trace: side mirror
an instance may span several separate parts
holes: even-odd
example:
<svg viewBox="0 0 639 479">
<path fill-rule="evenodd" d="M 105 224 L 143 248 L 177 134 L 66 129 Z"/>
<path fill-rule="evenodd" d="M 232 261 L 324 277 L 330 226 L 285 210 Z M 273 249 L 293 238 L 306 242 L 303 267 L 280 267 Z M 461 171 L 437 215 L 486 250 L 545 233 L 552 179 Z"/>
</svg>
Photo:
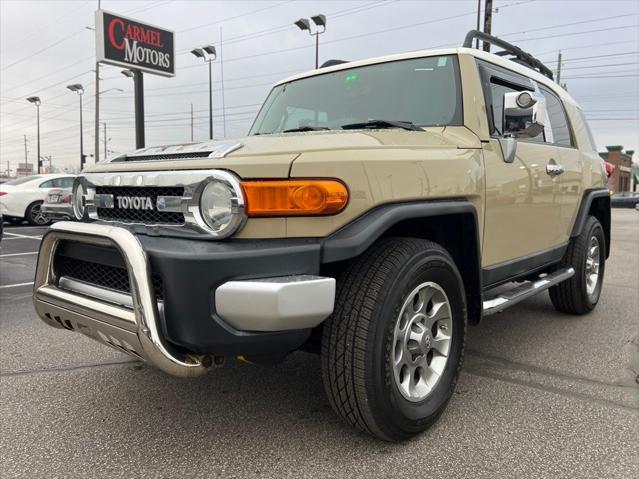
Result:
<svg viewBox="0 0 639 479">
<path fill-rule="evenodd" d="M 531 91 L 524 91 L 520 92 L 509 92 L 504 94 L 503 123 L 503 135 L 508 137 L 521 138 L 533 138 L 544 132 L 545 125 L 548 124 L 545 98 L 541 94 Z"/>
</svg>

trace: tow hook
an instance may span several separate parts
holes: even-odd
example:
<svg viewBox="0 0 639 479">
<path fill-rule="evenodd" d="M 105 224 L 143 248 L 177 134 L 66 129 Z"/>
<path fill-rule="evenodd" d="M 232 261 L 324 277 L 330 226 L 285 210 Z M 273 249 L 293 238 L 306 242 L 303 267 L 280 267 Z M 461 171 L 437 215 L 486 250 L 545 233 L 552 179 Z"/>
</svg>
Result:
<svg viewBox="0 0 639 479">
<path fill-rule="evenodd" d="M 213 356 L 213 366 L 216 368 L 220 368 L 224 366 L 226 359 L 224 356 Z M 209 359 L 210 361 L 210 357 L 209 355 Z"/>
</svg>

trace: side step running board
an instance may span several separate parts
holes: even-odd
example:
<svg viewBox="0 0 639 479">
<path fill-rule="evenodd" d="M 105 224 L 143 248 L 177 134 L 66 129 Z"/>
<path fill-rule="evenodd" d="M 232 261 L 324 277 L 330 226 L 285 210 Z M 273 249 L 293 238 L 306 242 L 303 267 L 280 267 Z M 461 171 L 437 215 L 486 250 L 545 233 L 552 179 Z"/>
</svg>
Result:
<svg viewBox="0 0 639 479">
<path fill-rule="evenodd" d="M 539 278 L 535 281 L 530 281 L 514 288 L 503 292 L 496 296 L 483 302 L 483 315 L 486 316 L 502 311 L 528 298 L 548 289 L 557 284 L 574 276 L 575 272 L 573 268 L 565 268 Z"/>
</svg>

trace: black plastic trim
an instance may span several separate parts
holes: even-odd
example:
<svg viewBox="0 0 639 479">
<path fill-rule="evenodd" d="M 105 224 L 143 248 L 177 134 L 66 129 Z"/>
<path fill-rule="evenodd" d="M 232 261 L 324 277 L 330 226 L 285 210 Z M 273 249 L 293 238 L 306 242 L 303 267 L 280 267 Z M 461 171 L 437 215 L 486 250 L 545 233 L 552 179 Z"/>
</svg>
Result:
<svg viewBox="0 0 639 479">
<path fill-rule="evenodd" d="M 606 238 L 606 259 L 610 253 L 610 231 L 611 227 L 610 198 L 610 194 L 608 188 L 597 188 L 595 189 L 587 189 L 584 191 L 580 205 L 571 234 L 571 238 L 578 236 L 582 231 L 589 214 L 594 198 L 608 198 L 608 203 L 606 217 L 603 219 L 602 224 Z"/>
<path fill-rule="evenodd" d="M 536 253 L 517 258 L 493 265 L 482 269 L 482 279 L 484 291 L 507 282 L 516 280 L 542 270 L 559 262 L 567 249 L 568 244 L 567 242 L 558 246 Z"/>
<path fill-rule="evenodd" d="M 149 258 L 152 271 L 159 274 L 164 283 L 165 306 L 163 330 L 168 340 L 191 351 L 225 356 L 244 355 L 250 356 L 284 354 L 298 348 L 310 335 L 310 329 L 278 332 L 253 332 L 236 330 L 219 317 L 215 310 L 214 292 L 217 287 L 230 280 L 303 274 L 319 275 L 320 259 L 319 240 L 304 239 L 234 240 L 214 242 L 143 236 L 139 235 L 139 239 Z"/>
<path fill-rule="evenodd" d="M 477 225 L 476 210 L 473 204 L 464 199 L 446 200 L 387 204 L 374 208 L 345 226 L 325 239 L 322 243 L 322 263 L 328 263 L 346 260 L 359 256 L 390 228 L 396 224 L 408 219 L 459 214 L 472 214 Z"/>
</svg>

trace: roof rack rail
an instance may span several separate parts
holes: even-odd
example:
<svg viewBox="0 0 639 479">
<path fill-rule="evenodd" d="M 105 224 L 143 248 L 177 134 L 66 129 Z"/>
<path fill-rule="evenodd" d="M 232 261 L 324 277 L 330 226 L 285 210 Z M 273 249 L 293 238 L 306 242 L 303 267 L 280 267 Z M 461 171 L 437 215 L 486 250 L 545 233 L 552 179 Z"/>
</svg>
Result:
<svg viewBox="0 0 639 479">
<path fill-rule="evenodd" d="M 466 36 L 463 45 L 464 48 L 472 48 L 473 39 L 478 39 L 504 49 L 505 50 L 495 53 L 499 56 L 512 56 L 511 60 L 529 67 L 537 71 L 552 80 L 554 80 L 552 71 L 539 60 L 531 55 L 531 54 L 508 42 L 499 38 L 486 33 L 475 30 L 470 30 Z"/>
</svg>

